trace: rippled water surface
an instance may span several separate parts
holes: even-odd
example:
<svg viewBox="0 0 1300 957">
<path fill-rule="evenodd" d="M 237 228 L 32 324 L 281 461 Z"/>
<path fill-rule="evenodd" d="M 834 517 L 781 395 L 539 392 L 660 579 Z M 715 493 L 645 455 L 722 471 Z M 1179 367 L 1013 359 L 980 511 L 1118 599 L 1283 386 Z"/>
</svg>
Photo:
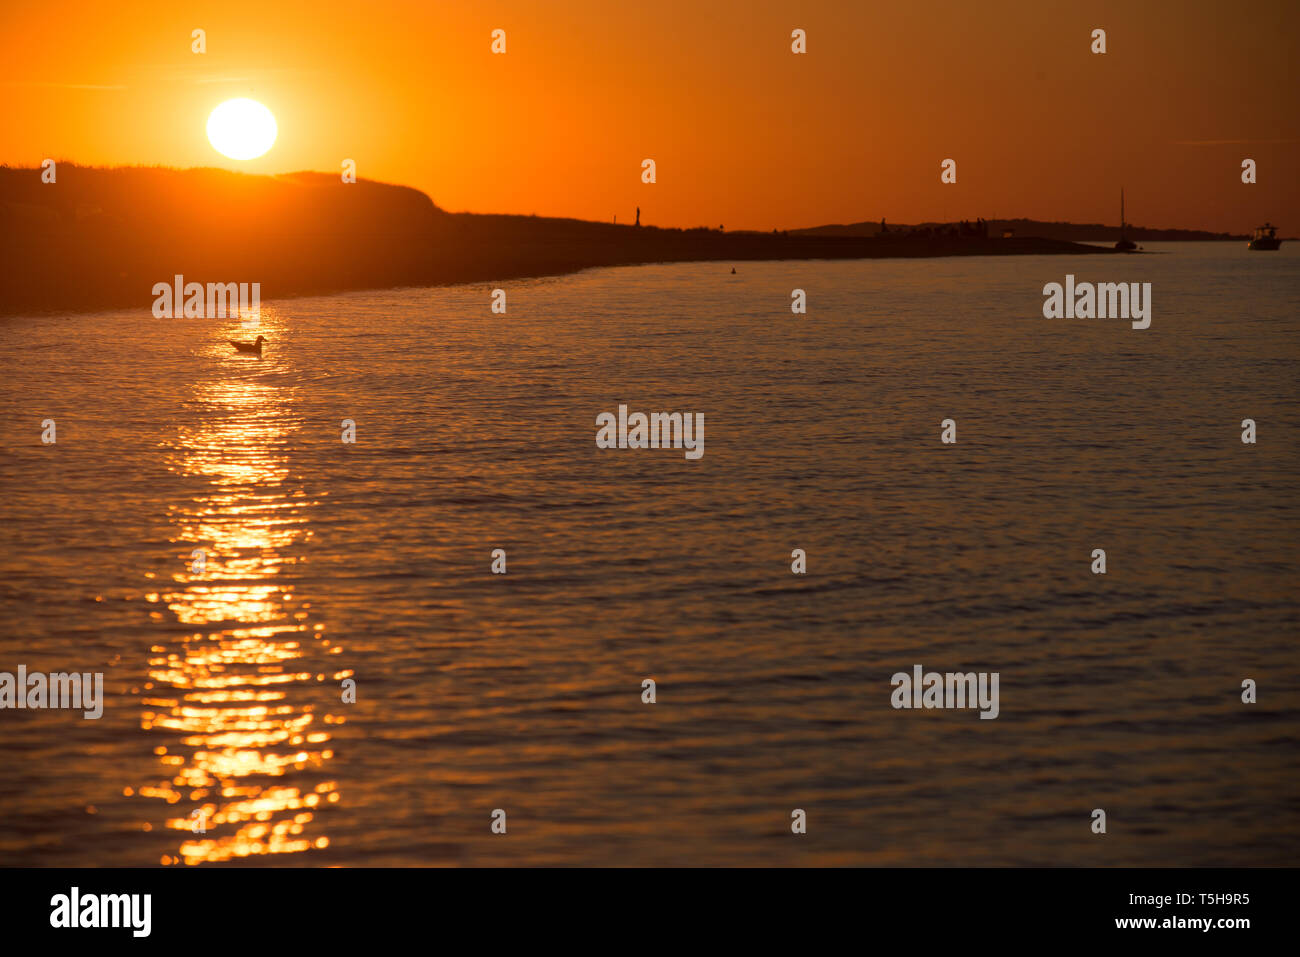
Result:
<svg viewBox="0 0 1300 957">
<path fill-rule="evenodd" d="M 1300 248 L 1252 255 L 1241 244 L 1166 245 L 1159 255 L 760 263 L 643 266 L 507 284 L 508 314 L 490 313 L 491 285 L 365 293 L 264 304 L 265 357 L 237 357 L 225 340 L 252 337 L 236 320 L 154 320 L 149 310 L 0 321 L 0 671 L 103 671 L 107 702 L 98 722 L 69 711 L 0 710 L 0 864 L 799 864 L 1289 864 L 1300 846 L 1297 794 L 1298 661 Z M 1085 281 L 1152 281 L 1155 317 L 1145 332 L 1118 320 L 1043 320 L 1041 287 L 1070 273 Z M 634 411 L 703 411 L 706 454 L 595 448 L 595 416 L 623 403 Z M 891 674 L 925 669 L 1000 672 L 1001 714 L 890 708 Z M 808 315 L 790 314 L 793 288 L 807 290 Z M 790 834 L 792 809 L 807 810 L 808 834 Z M 1241 444 L 1242 419 L 1257 420 L 1259 444 Z M 958 444 L 940 444 L 942 419 L 957 421 Z M 1240 702 L 1242 679 L 1258 681 L 1258 704 Z M 1095 807 L 1108 811 L 1108 834 L 1089 832 Z M 489 833 L 494 808 L 507 810 L 507 835 Z M 1092 549 L 1106 549 L 1108 574 L 1091 574 Z M 807 575 L 790 573 L 794 548 L 807 551 Z M 42 420 L 56 420 L 57 444 L 41 444 Z M 506 550 L 508 574 L 490 573 L 495 548 Z M 658 703 L 642 704 L 643 679 L 656 679 Z M 342 420 L 355 421 L 356 444 L 341 442 Z M 341 701 L 344 678 L 356 680 L 356 703 Z"/>
</svg>

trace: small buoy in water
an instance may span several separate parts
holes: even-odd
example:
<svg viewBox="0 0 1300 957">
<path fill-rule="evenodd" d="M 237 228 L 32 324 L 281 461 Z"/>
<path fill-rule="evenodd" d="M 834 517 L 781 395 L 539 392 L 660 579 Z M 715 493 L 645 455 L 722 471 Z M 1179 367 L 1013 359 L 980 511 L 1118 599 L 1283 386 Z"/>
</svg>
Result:
<svg viewBox="0 0 1300 957">
<path fill-rule="evenodd" d="M 734 266 L 731 271 L 731 274 L 736 274 L 736 270 Z"/>
</svg>

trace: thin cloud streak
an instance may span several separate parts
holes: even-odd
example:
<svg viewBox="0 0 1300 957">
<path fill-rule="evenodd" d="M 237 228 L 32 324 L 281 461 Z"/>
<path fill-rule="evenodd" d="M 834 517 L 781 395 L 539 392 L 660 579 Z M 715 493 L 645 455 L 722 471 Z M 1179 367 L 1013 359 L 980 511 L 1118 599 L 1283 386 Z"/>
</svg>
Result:
<svg viewBox="0 0 1300 957">
<path fill-rule="evenodd" d="M 1218 140 L 1174 141 L 1174 145 L 1187 146 L 1230 145 L 1276 145 L 1300 143 L 1300 139 L 1222 139 Z"/>
<path fill-rule="evenodd" d="M 3 85 L 13 87 L 34 87 L 68 89 L 89 90 L 124 90 L 128 88 L 124 85 L 75 84 L 43 81 L 5 81 Z"/>
</svg>

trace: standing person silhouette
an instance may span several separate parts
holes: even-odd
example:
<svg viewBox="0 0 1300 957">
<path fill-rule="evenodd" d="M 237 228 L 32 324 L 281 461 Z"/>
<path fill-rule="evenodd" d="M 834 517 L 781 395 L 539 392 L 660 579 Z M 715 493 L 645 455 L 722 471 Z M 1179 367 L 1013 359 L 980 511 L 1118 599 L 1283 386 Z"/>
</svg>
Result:
<svg viewBox="0 0 1300 957">
<path fill-rule="evenodd" d="M 636 221 L 634 225 L 639 226 L 640 209 L 639 206 L 636 209 Z"/>
</svg>

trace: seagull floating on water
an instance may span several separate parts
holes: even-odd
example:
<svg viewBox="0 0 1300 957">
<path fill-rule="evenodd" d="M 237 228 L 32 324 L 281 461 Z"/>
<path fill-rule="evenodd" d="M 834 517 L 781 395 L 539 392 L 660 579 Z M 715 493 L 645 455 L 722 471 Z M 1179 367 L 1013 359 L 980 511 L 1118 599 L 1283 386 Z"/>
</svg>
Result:
<svg viewBox="0 0 1300 957">
<path fill-rule="evenodd" d="M 254 342 L 242 342 L 234 340 L 227 340 L 238 352 L 256 354 L 260 356 L 262 351 L 262 343 L 266 338 L 260 334 Z"/>
</svg>

